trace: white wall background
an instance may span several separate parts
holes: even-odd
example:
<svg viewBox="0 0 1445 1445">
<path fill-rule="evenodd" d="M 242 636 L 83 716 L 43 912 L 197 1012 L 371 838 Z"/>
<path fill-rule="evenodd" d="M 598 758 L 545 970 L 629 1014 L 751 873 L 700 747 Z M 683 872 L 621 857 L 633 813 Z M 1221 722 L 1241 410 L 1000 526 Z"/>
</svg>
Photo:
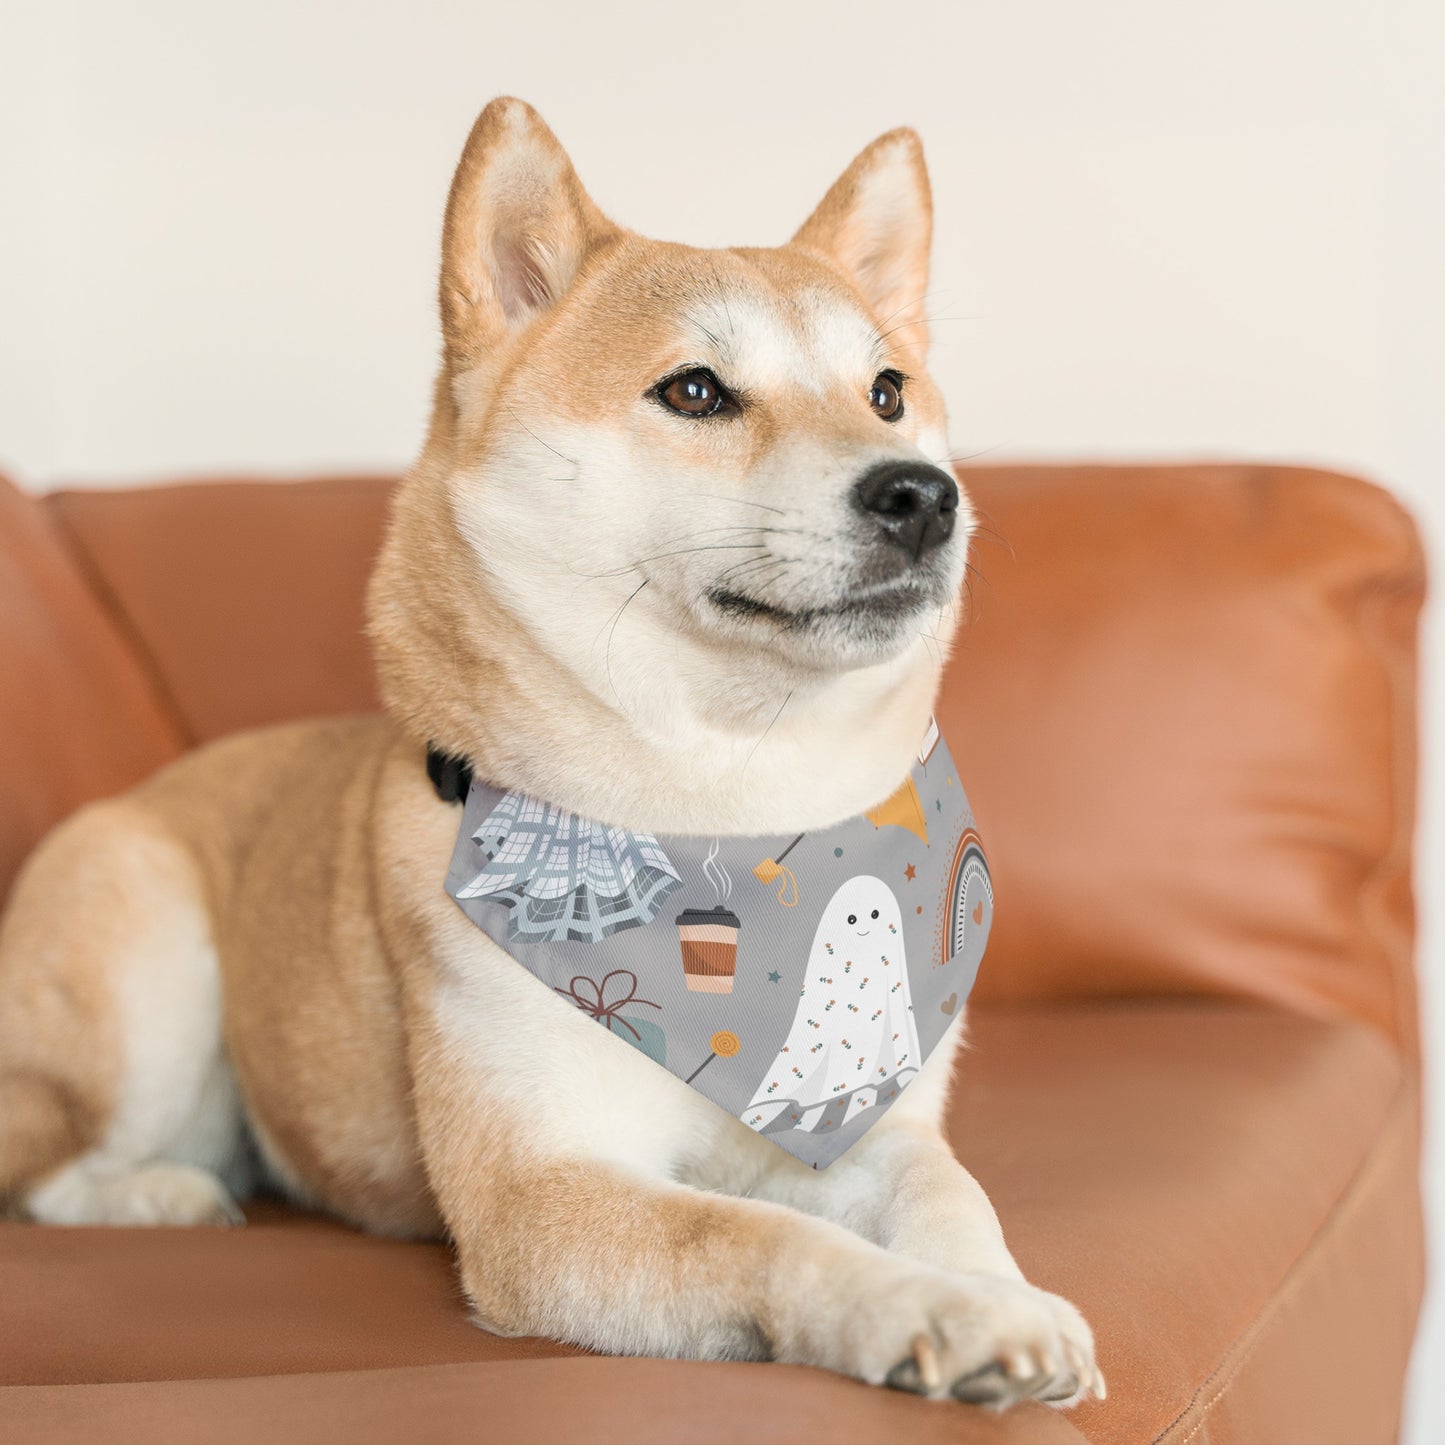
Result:
<svg viewBox="0 0 1445 1445">
<path fill-rule="evenodd" d="M 257 0 L 226 7 L 154 0 L 7 0 L 0 12 L 0 463 L 31 485 L 116 482 L 189 472 L 400 466 L 419 442 L 436 344 L 432 302 L 440 209 L 455 156 L 479 104 L 500 91 L 524 95 L 548 116 L 602 206 L 642 231 L 703 244 L 783 240 L 857 148 L 880 130 L 908 121 L 924 134 L 937 190 L 936 369 L 953 404 L 955 450 L 1013 456 L 1235 456 L 1315 460 L 1385 479 L 1415 508 L 1440 559 L 1445 523 L 1445 9 L 1435 0 L 1175 0 L 861 3 L 531 3 Z M 1434 1083 L 1432 1189 L 1438 1232 L 1445 1219 L 1445 992 L 1439 900 L 1445 792 L 1438 765 L 1427 773 L 1429 832 L 1420 877 Z M 1439 1290 L 1417 1355 L 1410 1441 L 1445 1440 L 1445 1312 Z M 1442 629 L 1432 622 L 1429 736 L 1438 743 L 1445 706 Z"/>
</svg>

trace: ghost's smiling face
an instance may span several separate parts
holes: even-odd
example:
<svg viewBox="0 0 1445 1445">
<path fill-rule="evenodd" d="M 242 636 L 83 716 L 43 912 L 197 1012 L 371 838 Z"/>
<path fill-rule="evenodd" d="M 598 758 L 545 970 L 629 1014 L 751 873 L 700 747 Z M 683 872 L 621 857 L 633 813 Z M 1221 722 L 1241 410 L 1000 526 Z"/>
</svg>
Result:
<svg viewBox="0 0 1445 1445">
<path fill-rule="evenodd" d="M 824 932 L 846 939 L 850 937 L 873 938 L 881 944 L 898 937 L 901 924 L 901 910 L 892 890 L 882 880 L 870 875 L 859 875 L 849 879 L 839 887 L 824 913 Z"/>
</svg>

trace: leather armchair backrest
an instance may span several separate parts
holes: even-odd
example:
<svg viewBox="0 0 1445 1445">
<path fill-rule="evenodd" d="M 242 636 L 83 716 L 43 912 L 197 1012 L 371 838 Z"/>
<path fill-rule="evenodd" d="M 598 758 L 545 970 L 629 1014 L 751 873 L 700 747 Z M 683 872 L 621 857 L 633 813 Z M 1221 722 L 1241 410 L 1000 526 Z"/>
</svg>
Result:
<svg viewBox="0 0 1445 1445">
<path fill-rule="evenodd" d="M 178 754 L 184 744 L 181 729 L 164 705 L 123 630 L 93 590 L 81 565 L 41 503 L 0 479 L 0 900 L 4 897 L 26 854 L 50 826 L 86 800 L 126 789 Z"/>
<path fill-rule="evenodd" d="M 1415 636 L 1425 574 L 1417 535 L 1407 516 L 1385 492 L 1352 478 L 1298 468 L 1197 467 L 985 468 L 962 473 L 981 510 L 969 624 L 961 633 L 941 705 L 998 882 L 994 931 L 974 998 L 994 1002 L 1083 995 L 1208 994 L 1269 999 L 1289 1008 L 1363 1018 L 1413 1052 L 1416 1031 L 1410 870 L 1415 796 Z"/>
</svg>

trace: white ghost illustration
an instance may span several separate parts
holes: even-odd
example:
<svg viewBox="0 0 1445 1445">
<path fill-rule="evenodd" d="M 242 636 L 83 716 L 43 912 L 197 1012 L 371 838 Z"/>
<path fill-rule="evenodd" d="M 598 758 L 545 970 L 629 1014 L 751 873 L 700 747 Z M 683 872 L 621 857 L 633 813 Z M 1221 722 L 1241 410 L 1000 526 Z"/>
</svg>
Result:
<svg viewBox="0 0 1445 1445">
<path fill-rule="evenodd" d="M 875 876 L 858 875 L 843 883 L 825 908 L 812 944 L 795 1018 L 786 1041 L 761 1080 L 741 1120 L 759 1132 L 834 1129 L 876 1104 L 881 1090 L 889 1098 L 915 1074 L 922 1060 L 910 998 L 900 906 L 890 887 Z"/>
</svg>

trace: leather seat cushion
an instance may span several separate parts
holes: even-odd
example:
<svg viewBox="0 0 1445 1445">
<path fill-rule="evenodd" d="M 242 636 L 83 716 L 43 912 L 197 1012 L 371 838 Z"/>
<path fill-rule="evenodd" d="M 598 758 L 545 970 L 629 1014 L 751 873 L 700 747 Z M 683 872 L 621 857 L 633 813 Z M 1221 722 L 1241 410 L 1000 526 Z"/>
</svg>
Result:
<svg viewBox="0 0 1445 1445">
<path fill-rule="evenodd" d="M 1182 1001 L 976 1010 L 950 1121 L 956 1149 L 991 1194 L 1022 1265 L 1035 1281 L 1075 1299 L 1094 1324 L 1112 1396 L 1062 1417 L 1032 1406 L 1002 1417 L 865 1389 L 819 1372 L 770 1366 L 603 1360 L 546 1341 L 496 1339 L 468 1325 L 445 1247 L 372 1239 L 323 1220 L 260 1205 L 243 1231 L 0 1229 L 0 1411 L 11 1443 L 56 1438 L 104 1419 L 110 1440 L 393 1439 L 409 1420 L 420 1438 L 643 1441 L 1097 1441 L 1104 1445 L 1149 1441 L 1356 1442 L 1391 1439 L 1420 1280 L 1420 1224 L 1412 1177 L 1416 1132 L 1412 1076 L 1375 1030 L 1308 1019 L 1254 1005 Z"/>
</svg>

